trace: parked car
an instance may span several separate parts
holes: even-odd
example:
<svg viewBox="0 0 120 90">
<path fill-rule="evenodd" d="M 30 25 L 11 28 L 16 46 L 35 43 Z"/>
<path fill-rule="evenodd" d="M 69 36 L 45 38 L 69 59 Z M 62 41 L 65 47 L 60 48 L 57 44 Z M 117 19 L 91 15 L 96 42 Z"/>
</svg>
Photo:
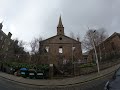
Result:
<svg viewBox="0 0 120 90">
<path fill-rule="evenodd" d="M 115 72 L 111 80 L 109 80 L 106 84 L 104 89 L 107 90 L 120 90 L 120 68 L 118 68 Z"/>
</svg>

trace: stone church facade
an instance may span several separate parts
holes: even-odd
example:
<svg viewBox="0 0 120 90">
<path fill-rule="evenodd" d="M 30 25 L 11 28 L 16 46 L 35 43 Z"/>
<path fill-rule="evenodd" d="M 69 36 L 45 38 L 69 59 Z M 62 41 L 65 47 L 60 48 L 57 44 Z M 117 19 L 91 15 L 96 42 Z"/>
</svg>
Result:
<svg viewBox="0 0 120 90">
<path fill-rule="evenodd" d="M 56 66 L 61 64 L 65 64 L 69 62 L 73 63 L 77 62 L 81 62 L 82 58 L 82 55 L 81 42 L 78 40 L 73 39 L 69 37 L 64 34 L 64 27 L 62 23 L 61 17 L 60 15 L 59 22 L 57 28 L 57 35 L 54 36 L 42 41 L 40 41 L 39 46 L 40 46 L 39 51 L 40 55 L 44 57 L 45 55 L 46 59 L 41 61 L 44 64 L 52 64 L 56 65 Z"/>
</svg>

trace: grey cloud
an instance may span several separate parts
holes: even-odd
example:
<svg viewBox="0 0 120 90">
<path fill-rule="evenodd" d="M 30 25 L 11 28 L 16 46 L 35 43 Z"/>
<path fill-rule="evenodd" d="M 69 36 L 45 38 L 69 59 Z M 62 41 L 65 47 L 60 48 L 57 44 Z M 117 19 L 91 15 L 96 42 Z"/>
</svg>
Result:
<svg viewBox="0 0 120 90">
<path fill-rule="evenodd" d="M 66 36 L 67 34 L 68 36 L 71 31 L 75 33 L 76 34 L 78 33 L 83 37 L 88 28 L 87 27 L 93 28 L 95 27 L 99 28 L 103 27 L 107 29 L 108 33 L 111 34 L 116 31 L 117 32 L 119 32 L 120 24 L 120 10 L 119 12 L 120 5 L 120 1 L 118 0 L 10 0 L 1 0 L 0 3 L 0 18 L 6 19 L 4 21 L 4 26 L 5 24 L 7 28 L 5 29 L 4 27 L 4 30 L 8 32 L 11 30 L 12 34 L 13 32 L 13 37 L 17 37 L 26 41 L 30 41 L 33 37 L 37 37 L 40 35 L 44 37 L 45 38 L 52 37 L 50 36 L 56 35 L 56 32 L 58 21 L 60 14 L 62 15 L 63 24 L 64 24 Z M 15 30 L 12 30 L 8 27 L 11 27 L 11 23 L 15 28 Z"/>
</svg>

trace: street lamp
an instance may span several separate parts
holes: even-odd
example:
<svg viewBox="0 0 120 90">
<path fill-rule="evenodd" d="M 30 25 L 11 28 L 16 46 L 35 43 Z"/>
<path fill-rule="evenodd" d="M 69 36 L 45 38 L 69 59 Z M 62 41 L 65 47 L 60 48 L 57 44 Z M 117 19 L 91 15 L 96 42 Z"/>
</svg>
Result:
<svg viewBox="0 0 120 90">
<path fill-rule="evenodd" d="M 101 53 L 101 49 L 99 44 L 99 51 L 100 55 L 99 53 L 100 57 L 100 62 L 102 58 Z"/>
<path fill-rule="evenodd" d="M 75 48 L 76 47 L 72 47 L 72 64 L 74 62 L 73 59 L 73 52 Z"/>
<path fill-rule="evenodd" d="M 99 67 L 99 65 L 97 53 L 95 45 L 95 42 L 93 37 L 95 32 L 97 31 L 95 29 L 93 32 L 92 38 L 93 46 L 95 53 L 96 61 L 98 72 L 99 73 L 100 72 Z"/>
<path fill-rule="evenodd" d="M 73 76 L 74 74 L 74 63 L 73 56 L 73 52 L 75 48 L 72 43 L 72 58 L 73 70 Z"/>
</svg>

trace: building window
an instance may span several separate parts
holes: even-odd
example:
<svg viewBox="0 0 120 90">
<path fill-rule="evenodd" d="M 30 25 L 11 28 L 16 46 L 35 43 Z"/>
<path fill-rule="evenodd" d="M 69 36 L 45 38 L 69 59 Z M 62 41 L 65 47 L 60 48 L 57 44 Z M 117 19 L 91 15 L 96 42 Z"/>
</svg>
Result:
<svg viewBox="0 0 120 90">
<path fill-rule="evenodd" d="M 49 47 L 47 45 L 45 48 L 48 53 L 49 51 Z"/>
<path fill-rule="evenodd" d="M 6 42 L 6 39 L 3 41 Z"/>
<path fill-rule="evenodd" d="M 63 59 L 63 64 L 67 64 L 67 60 L 65 59 Z"/>
<path fill-rule="evenodd" d="M 61 47 L 59 47 L 59 53 L 62 54 L 63 52 L 63 48 Z"/>
<path fill-rule="evenodd" d="M 8 45 L 10 45 L 11 44 L 9 40 Z"/>
<path fill-rule="evenodd" d="M 2 35 L 0 39 L 3 40 L 3 36 Z"/>
<path fill-rule="evenodd" d="M 2 48 L 4 48 L 4 45 L 2 45 Z"/>
<path fill-rule="evenodd" d="M 60 37 L 59 40 L 62 40 L 62 37 Z"/>
<path fill-rule="evenodd" d="M 115 45 L 113 41 L 111 44 L 112 49 L 115 50 Z"/>
<path fill-rule="evenodd" d="M 74 45 L 72 48 L 72 51 L 76 50 L 75 49 Z"/>
<path fill-rule="evenodd" d="M 8 51 L 8 47 L 7 46 L 6 51 Z"/>
</svg>

